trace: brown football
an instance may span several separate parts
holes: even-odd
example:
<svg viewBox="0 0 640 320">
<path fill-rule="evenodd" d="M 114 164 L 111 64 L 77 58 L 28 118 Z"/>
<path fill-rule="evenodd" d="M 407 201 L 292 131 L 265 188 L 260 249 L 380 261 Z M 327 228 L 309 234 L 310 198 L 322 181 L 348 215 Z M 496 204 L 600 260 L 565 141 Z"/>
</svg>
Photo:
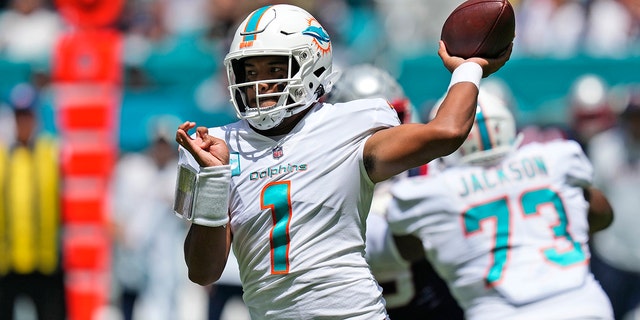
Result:
<svg viewBox="0 0 640 320">
<path fill-rule="evenodd" d="M 465 58 L 475 57 L 494 58 L 498 56 L 508 47 L 515 37 L 515 16 L 513 8 L 508 0 L 467 0 L 454 9 L 443 24 L 441 38 L 444 42 L 450 55 Z"/>
</svg>

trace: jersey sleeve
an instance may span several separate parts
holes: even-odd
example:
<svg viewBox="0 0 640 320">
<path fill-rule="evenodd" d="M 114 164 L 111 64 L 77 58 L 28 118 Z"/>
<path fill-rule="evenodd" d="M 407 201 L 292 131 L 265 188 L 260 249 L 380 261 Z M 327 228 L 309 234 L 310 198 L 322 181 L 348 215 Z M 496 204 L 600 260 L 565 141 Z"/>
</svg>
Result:
<svg viewBox="0 0 640 320">
<path fill-rule="evenodd" d="M 349 131 L 354 133 L 363 132 L 369 135 L 378 130 L 399 125 L 400 123 L 397 113 L 393 108 L 386 100 L 379 98 L 374 98 L 370 99 L 363 99 L 355 100 L 344 103 L 339 103 L 332 106 L 340 117 L 344 117 L 352 120 L 348 122 L 350 126 Z M 342 121 L 339 125 L 343 125 Z"/>
<path fill-rule="evenodd" d="M 408 267 L 410 265 L 404 260 L 403 260 L 394 242 L 394 241 L 384 217 L 376 214 L 371 214 L 367 219 L 366 248 L 366 252 L 365 257 L 373 269 L 388 269 L 392 266 L 397 265 L 404 267 Z"/>
<path fill-rule="evenodd" d="M 380 130 L 400 125 L 400 121 L 395 110 L 389 104 L 386 100 L 378 98 L 372 99 L 365 99 L 353 100 L 345 103 L 329 104 L 325 104 L 322 109 L 324 117 L 321 120 L 322 130 L 327 132 L 324 138 L 339 146 L 357 144 L 357 152 L 361 163 L 360 172 L 365 179 L 369 179 L 363 161 L 363 152 L 366 142 L 371 135 Z M 369 184 L 373 185 L 372 181 L 368 180 Z M 342 119 L 349 119 L 346 123 Z"/>
<path fill-rule="evenodd" d="M 395 184 L 391 189 L 392 198 L 387 210 L 387 219 L 389 227 L 393 234 L 398 235 L 405 235 L 412 234 L 426 225 L 437 223 L 435 213 L 448 212 L 452 210 L 454 205 L 449 194 L 444 189 L 444 184 L 436 183 L 440 176 L 433 176 L 429 177 L 416 177 L 403 180 Z M 442 186 L 439 189 L 434 186 Z"/>
<path fill-rule="evenodd" d="M 398 116 L 397 112 L 389 102 L 385 100 L 381 99 L 374 99 L 377 101 L 376 105 L 379 112 L 376 112 L 376 117 L 374 118 L 373 129 L 377 128 L 395 126 L 399 125 L 401 123 Z"/>
<path fill-rule="evenodd" d="M 571 140 L 557 140 L 559 141 L 550 142 L 549 145 L 551 152 L 547 152 L 546 154 L 551 157 L 555 157 L 554 162 L 556 166 L 564 176 L 569 185 L 586 188 L 592 184 L 593 174 L 593 166 L 579 144 L 575 141 Z"/>
</svg>

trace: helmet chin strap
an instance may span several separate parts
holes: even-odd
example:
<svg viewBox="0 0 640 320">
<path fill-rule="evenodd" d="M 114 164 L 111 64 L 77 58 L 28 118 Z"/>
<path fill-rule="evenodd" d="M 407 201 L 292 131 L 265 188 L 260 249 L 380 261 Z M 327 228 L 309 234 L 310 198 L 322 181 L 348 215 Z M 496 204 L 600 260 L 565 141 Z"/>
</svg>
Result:
<svg viewBox="0 0 640 320">
<path fill-rule="evenodd" d="M 267 130 L 276 127 L 281 124 L 284 119 L 299 113 L 300 112 L 306 109 L 318 100 L 314 101 L 310 101 L 308 104 L 294 106 L 286 109 L 261 115 L 255 118 L 247 118 L 247 120 L 251 125 L 253 127 L 260 130 Z"/>
<path fill-rule="evenodd" d="M 292 116 L 301 112 L 305 110 L 319 100 L 317 99 L 308 102 L 304 104 L 300 104 L 286 109 L 285 118 Z"/>
<path fill-rule="evenodd" d="M 261 130 L 266 130 L 271 129 L 279 125 L 284 120 L 285 116 L 285 110 L 280 111 L 262 115 L 256 118 L 248 118 L 246 119 L 252 127 Z"/>
</svg>

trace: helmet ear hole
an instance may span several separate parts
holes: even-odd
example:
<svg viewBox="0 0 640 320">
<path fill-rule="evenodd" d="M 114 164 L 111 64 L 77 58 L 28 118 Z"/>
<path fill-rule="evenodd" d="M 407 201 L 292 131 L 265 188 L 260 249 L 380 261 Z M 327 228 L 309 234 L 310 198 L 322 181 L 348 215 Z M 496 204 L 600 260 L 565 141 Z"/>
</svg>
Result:
<svg viewBox="0 0 640 320">
<path fill-rule="evenodd" d="M 318 69 L 317 68 L 314 72 L 314 75 L 319 78 L 323 75 L 322 74 L 326 71 L 326 68 L 322 67 Z"/>
<path fill-rule="evenodd" d="M 297 75 L 300 70 L 300 66 L 296 59 L 292 59 L 291 67 L 291 71 L 290 73 L 292 77 L 296 75 Z"/>
<path fill-rule="evenodd" d="M 245 63 L 246 58 L 244 58 L 240 59 L 232 60 L 231 62 L 233 73 L 235 77 L 235 83 L 242 83 L 246 81 L 245 76 L 244 61 Z"/>
<path fill-rule="evenodd" d="M 243 94 L 240 89 L 235 89 L 235 101 L 237 102 L 238 110 L 241 112 L 246 112 L 247 106 L 246 97 L 247 96 Z"/>
</svg>

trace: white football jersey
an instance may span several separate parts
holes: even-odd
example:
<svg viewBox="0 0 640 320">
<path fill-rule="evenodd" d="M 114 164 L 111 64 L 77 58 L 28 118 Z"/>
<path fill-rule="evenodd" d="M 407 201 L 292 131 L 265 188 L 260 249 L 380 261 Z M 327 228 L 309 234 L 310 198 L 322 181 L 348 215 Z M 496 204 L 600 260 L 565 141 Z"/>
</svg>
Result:
<svg viewBox="0 0 640 320">
<path fill-rule="evenodd" d="M 238 260 L 245 301 L 253 319 L 385 319 L 386 314 L 380 288 L 374 279 L 365 260 L 365 223 L 370 207 L 374 185 L 368 177 L 363 162 L 363 150 L 365 142 L 375 131 L 400 124 L 396 113 L 383 99 L 368 99 L 339 104 L 316 104 L 290 134 L 276 139 L 256 134 L 244 120 L 221 127 L 209 128 L 209 134 L 225 140 L 229 148 L 232 171 L 230 202 L 230 224 L 233 235 L 233 249 Z M 197 170 L 197 162 L 183 149 L 183 160 Z"/>
<path fill-rule="evenodd" d="M 583 188 L 591 185 L 592 167 L 577 142 L 564 140 L 546 143 L 531 143 L 515 151 L 494 167 L 462 166 L 449 168 L 432 175 L 402 180 L 392 188 L 393 199 L 387 217 L 394 235 L 413 234 L 421 239 L 428 257 L 438 272 L 447 282 L 453 294 L 463 308 L 467 319 L 612 319 L 610 303 L 588 269 L 590 254 L 587 244 L 589 228 L 587 218 L 588 202 L 584 199 Z"/>
<path fill-rule="evenodd" d="M 377 281 L 384 289 L 383 293 L 387 308 L 389 309 L 401 307 L 407 305 L 414 298 L 416 291 L 411 270 L 411 265 L 401 257 L 395 245 L 385 217 L 376 213 L 373 209 L 367 219 L 366 244 L 366 259 Z M 374 203 L 376 198 L 374 194 Z"/>
</svg>

